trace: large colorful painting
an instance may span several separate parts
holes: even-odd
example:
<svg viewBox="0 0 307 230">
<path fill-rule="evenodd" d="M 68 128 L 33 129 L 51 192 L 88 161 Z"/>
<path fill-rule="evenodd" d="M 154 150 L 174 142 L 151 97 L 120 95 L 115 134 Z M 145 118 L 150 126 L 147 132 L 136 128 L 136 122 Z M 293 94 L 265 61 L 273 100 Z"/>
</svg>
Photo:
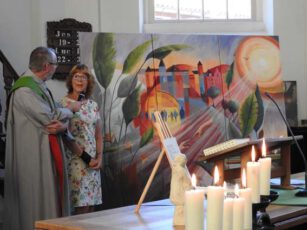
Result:
<svg viewBox="0 0 307 230">
<path fill-rule="evenodd" d="M 105 146 L 104 153 L 103 194 L 106 207 L 114 207 L 136 203 L 146 183 L 161 150 L 161 144 L 152 124 L 153 112 L 158 110 L 176 138 L 182 153 L 187 155 L 189 171 L 196 174 L 201 184 L 205 185 L 211 183 L 211 178 L 205 170 L 196 163 L 204 148 L 206 148 L 229 139 L 247 137 L 254 138 L 286 135 L 286 128 L 274 104 L 265 96 L 264 92 L 271 93 L 284 112 L 283 83 L 281 76 L 281 69 L 278 37 L 262 36 L 219 36 L 197 35 L 85 33 L 80 33 L 81 49 L 81 61 L 89 66 L 96 78 L 97 82 L 94 99 L 100 104 Z M 166 198 L 169 194 L 169 187 L 171 172 L 166 157 L 147 194 L 147 200 Z"/>
</svg>

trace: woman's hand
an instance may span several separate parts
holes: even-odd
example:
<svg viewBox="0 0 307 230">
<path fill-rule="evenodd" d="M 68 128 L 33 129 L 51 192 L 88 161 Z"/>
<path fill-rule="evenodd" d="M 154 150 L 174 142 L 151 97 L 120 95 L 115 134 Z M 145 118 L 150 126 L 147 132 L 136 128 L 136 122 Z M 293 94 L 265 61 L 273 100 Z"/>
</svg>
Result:
<svg viewBox="0 0 307 230">
<path fill-rule="evenodd" d="M 89 165 L 90 167 L 97 170 L 101 169 L 102 165 L 102 153 L 97 153 L 96 159 L 93 159 L 91 160 L 90 164 Z M 92 161 L 93 160 L 94 160 L 96 161 L 94 162 L 96 163 L 91 166 L 91 163 Z M 95 163 L 93 162 L 95 161 L 92 162 Z"/>
</svg>

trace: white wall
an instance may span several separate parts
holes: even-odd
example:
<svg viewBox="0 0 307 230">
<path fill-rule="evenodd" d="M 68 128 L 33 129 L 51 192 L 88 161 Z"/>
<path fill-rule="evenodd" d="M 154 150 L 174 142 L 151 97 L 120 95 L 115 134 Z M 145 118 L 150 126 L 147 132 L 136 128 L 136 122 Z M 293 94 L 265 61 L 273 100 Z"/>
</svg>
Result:
<svg viewBox="0 0 307 230">
<path fill-rule="evenodd" d="M 27 56 L 31 50 L 31 43 L 32 37 L 30 32 L 31 26 L 30 20 L 31 10 L 31 4 L 26 0 L 5 0 L 1 1 L 0 12 L 0 48 L 12 64 L 19 74 L 23 70 L 26 65 Z"/>
<path fill-rule="evenodd" d="M 66 18 L 74 18 L 79 21 L 85 21 L 92 24 L 94 32 L 128 32 L 135 33 L 145 31 L 142 25 L 143 21 L 142 4 L 144 0 L 45 0 L 1 0 L 0 11 L 0 47 L 18 73 L 22 73 L 26 68 L 30 51 L 37 46 L 46 44 L 46 21 L 56 21 Z M 304 13 L 307 8 L 307 0 L 266 0 L 264 6 L 266 11 L 271 11 L 274 7 L 274 23 L 270 15 L 264 17 L 268 34 L 275 34 L 280 36 L 281 55 L 283 74 L 284 80 L 296 80 L 298 84 L 298 105 L 299 119 L 307 119 L 307 106 L 305 102 L 307 98 L 307 70 L 305 66 L 307 66 L 307 28 L 305 28 L 305 23 L 307 19 Z M 56 99 L 65 94 L 65 89 L 61 87 L 63 82 L 53 81 L 49 83 L 52 89 L 56 90 Z M 154 27 L 156 33 L 160 28 Z M 166 31 L 171 32 L 170 28 L 165 28 Z M 176 28 L 179 32 L 182 29 Z"/>
<path fill-rule="evenodd" d="M 101 0 L 101 32 L 116 32 L 137 33 L 142 30 L 142 24 L 141 26 L 143 16 L 140 7 L 142 7 L 142 0 Z"/>
<path fill-rule="evenodd" d="M 274 7 L 273 0 L 265 0 L 263 3 L 263 20 L 266 28 L 265 28 L 268 34 L 270 35 L 274 34 Z"/>
<path fill-rule="evenodd" d="M 298 116 L 299 120 L 303 119 L 307 119 L 307 101 L 306 103 L 307 95 L 307 73 L 306 66 L 307 61 L 306 56 L 307 52 L 307 41 L 306 37 L 307 31 L 306 24 L 307 18 L 304 13 L 307 7 L 307 0 L 274 0 L 274 34 L 279 35 L 280 41 L 282 69 L 282 75 L 284 80 L 296 80 L 298 88 L 297 90 L 298 96 Z"/>
</svg>

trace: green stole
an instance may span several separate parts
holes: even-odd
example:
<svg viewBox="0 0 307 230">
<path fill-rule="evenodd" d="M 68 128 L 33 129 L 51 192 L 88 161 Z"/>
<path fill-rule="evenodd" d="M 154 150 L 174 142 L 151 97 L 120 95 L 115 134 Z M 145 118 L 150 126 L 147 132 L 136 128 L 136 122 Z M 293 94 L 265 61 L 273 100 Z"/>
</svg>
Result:
<svg viewBox="0 0 307 230">
<path fill-rule="evenodd" d="M 50 105 L 51 109 L 54 107 L 54 100 L 50 101 L 49 97 L 45 94 L 45 92 L 41 89 L 39 85 L 32 77 L 28 76 L 24 76 L 24 77 L 19 78 L 15 83 L 12 88 L 10 92 L 10 94 L 16 90 L 17 89 L 23 87 L 27 87 L 29 88 L 38 95 L 40 96 Z"/>
</svg>

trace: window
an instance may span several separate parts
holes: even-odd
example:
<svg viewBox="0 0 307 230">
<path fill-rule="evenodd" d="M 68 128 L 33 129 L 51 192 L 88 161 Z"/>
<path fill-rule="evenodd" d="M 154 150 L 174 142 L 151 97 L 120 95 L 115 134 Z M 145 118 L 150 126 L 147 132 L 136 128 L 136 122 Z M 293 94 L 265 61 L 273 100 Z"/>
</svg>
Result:
<svg viewBox="0 0 307 230">
<path fill-rule="evenodd" d="M 219 34 L 255 34 L 270 34 L 273 30 L 272 26 L 273 16 L 273 0 L 144 0 L 144 15 L 143 22 L 144 24 L 142 32 L 151 33 L 196 33 Z"/>
<path fill-rule="evenodd" d="M 256 1 L 254 0 L 152 0 L 153 6 L 151 10 L 153 10 L 153 20 L 157 22 L 158 21 L 170 21 L 177 20 L 175 21 L 194 20 L 238 20 L 236 19 L 245 20 L 249 20 L 253 19 L 252 4 Z"/>
</svg>

